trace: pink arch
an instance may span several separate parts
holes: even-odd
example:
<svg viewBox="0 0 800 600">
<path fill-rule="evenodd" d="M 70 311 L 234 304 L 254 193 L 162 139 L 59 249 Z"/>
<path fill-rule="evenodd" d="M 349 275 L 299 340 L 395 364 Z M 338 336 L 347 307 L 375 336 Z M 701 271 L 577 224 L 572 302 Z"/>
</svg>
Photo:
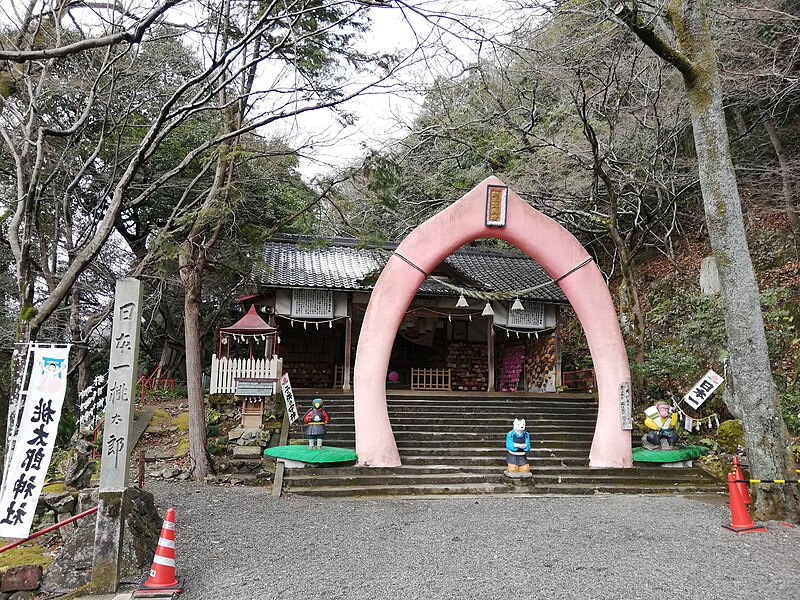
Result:
<svg viewBox="0 0 800 600">
<path fill-rule="evenodd" d="M 392 256 L 377 281 L 365 314 L 356 355 L 354 379 L 356 450 L 360 464 L 371 466 L 399 466 L 401 462 L 388 415 L 385 383 L 392 345 L 404 314 L 425 277 L 412 263 L 429 273 L 448 256 L 464 244 L 480 238 L 501 238 L 522 249 L 556 280 L 590 257 L 580 243 L 562 226 L 533 208 L 508 189 L 507 222 L 506 227 L 486 227 L 484 217 L 487 185 L 506 185 L 496 177 L 489 177 L 453 204 L 418 227 L 401 243 L 396 252 L 407 260 Z M 630 383 L 629 365 L 615 310 L 603 276 L 595 263 L 589 262 L 559 282 L 583 326 L 595 367 L 599 397 L 598 418 L 590 454 L 590 467 L 632 467 L 631 433 L 621 427 L 619 393 L 621 383 Z"/>
</svg>

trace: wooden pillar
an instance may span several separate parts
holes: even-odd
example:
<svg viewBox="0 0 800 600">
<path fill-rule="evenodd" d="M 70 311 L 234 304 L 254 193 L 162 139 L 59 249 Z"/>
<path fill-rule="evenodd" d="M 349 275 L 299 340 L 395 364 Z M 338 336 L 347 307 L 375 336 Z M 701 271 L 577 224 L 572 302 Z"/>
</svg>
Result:
<svg viewBox="0 0 800 600">
<path fill-rule="evenodd" d="M 347 318 L 345 321 L 345 341 L 343 375 L 343 383 L 342 390 L 351 390 L 350 374 L 351 372 L 351 349 L 352 327 L 352 299 L 350 295 L 348 295 L 347 310 Z"/>
<path fill-rule="evenodd" d="M 270 343 L 266 344 L 266 348 L 269 348 L 269 352 L 266 356 L 270 359 L 274 356 L 278 354 L 279 349 L 278 346 L 278 332 L 276 331 L 271 337 Z M 267 323 L 268 325 L 277 329 L 275 314 L 275 309 L 273 306 L 273 310 L 269 313 Z"/>
<path fill-rule="evenodd" d="M 495 391 L 495 334 L 493 324 L 493 317 L 489 316 L 487 319 L 487 350 L 488 372 L 487 392 Z"/>
</svg>

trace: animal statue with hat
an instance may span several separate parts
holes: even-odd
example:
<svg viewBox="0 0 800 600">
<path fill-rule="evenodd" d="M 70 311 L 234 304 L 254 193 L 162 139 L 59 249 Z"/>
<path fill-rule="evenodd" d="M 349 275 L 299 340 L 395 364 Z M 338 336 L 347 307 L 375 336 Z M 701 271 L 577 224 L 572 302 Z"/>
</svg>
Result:
<svg viewBox="0 0 800 600">
<path fill-rule="evenodd" d="M 330 419 L 328 414 L 323 408 L 323 401 L 320 397 L 313 400 L 312 408 L 307 411 L 303 418 L 303 422 L 306 426 L 305 433 L 308 440 L 310 449 L 321 449 L 323 440 L 326 433 L 326 427 Z"/>
<path fill-rule="evenodd" d="M 642 444 L 644 448 L 651 450 L 663 449 L 667 450 L 676 448 L 678 441 L 678 433 L 677 428 L 678 414 L 672 411 L 671 405 L 665 401 L 658 401 L 656 404 L 645 409 L 645 424 L 650 430 L 642 439 Z"/>
</svg>

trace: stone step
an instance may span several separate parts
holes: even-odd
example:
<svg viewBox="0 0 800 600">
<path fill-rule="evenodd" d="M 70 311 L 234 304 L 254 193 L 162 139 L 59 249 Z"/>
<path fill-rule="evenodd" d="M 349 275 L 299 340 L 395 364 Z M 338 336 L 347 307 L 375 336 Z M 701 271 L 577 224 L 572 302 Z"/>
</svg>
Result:
<svg viewBox="0 0 800 600">
<path fill-rule="evenodd" d="M 318 486 L 303 488 L 289 489 L 289 493 L 327 497 L 353 497 L 376 496 L 420 496 L 443 495 L 460 495 L 507 494 L 513 491 L 512 486 L 504 483 L 490 483 L 486 482 L 460 483 L 453 482 L 444 486 L 433 484 L 410 485 L 402 483 L 396 485 L 324 486 Z"/>
<path fill-rule="evenodd" d="M 476 413 L 461 415 L 448 414 L 444 411 L 438 412 L 415 413 L 411 412 L 395 412 L 389 411 L 389 419 L 392 425 L 413 423 L 445 425 L 457 423 L 466 425 L 473 424 L 493 425 L 511 430 L 514 418 L 523 418 L 529 426 L 552 423 L 566 425 L 573 424 L 594 425 L 597 419 L 596 413 L 551 413 L 528 411 L 530 412 L 493 412 L 484 414 Z M 329 413 L 331 424 L 340 423 L 347 423 L 352 425 L 355 421 L 353 413 L 334 412 L 332 409 Z"/>
<path fill-rule="evenodd" d="M 494 435 L 506 435 L 512 426 L 510 421 L 505 421 L 492 423 L 481 420 L 472 422 L 460 420 L 457 424 L 451 419 L 428 420 L 403 419 L 391 421 L 393 431 L 423 431 L 446 432 L 472 431 L 481 432 L 490 432 Z M 595 423 L 591 421 L 543 421 L 539 422 L 527 420 L 527 429 L 532 436 L 538 432 L 557 431 L 561 432 L 566 430 L 570 431 L 594 433 Z M 354 421 L 339 420 L 331 421 L 327 427 L 342 431 L 354 430 Z"/>
<path fill-rule="evenodd" d="M 537 493 L 544 494 L 568 494 L 572 495 L 611 494 L 665 494 L 669 493 L 682 494 L 702 494 L 717 495 L 721 494 L 718 486 L 710 486 L 705 484 L 664 482 L 660 484 L 631 484 L 616 482 L 599 482 L 594 485 L 589 485 L 578 483 L 551 484 L 547 483 L 540 485 L 533 478 Z"/>
<path fill-rule="evenodd" d="M 373 485 L 393 485 L 405 482 L 413 485 L 424 484 L 433 484 L 446 485 L 450 483 L 495 482 L 504 482 L 502 469 L 474 471 L 461 470 L 453 471 L 438 471 L 423 473 L 416 471 L 407 471 L 400 468 L 392 472 L 372 473 L 359 470 L 348 473 L 336 473 L 328 472 L 324 469 L 306 469 L 292 470 L 291 490 L 300 487 L 345 485 L 350 486 Z M 645 477 L 638 473 L 625 469 L 603 474 L 596 473 L 548 472 L 532 469 L 535 482 L 548 485 L 565 484 L 603 485 L 612 483 L 617 484 L 666 486 L 689 484 L 706 485 L 711 489 L 718 490 L 722 488 L 720 483 L 710 478 L 703 478 L 691 469 L 677 470 L 666 480 L 656 475 Z"/>
<path fill-rule="evenodd" d="M 667 468 L 659 466 L 636 466 L 630 469 L 592 468 L 587 465 L 570 467 L 568 472 L 558 464 L 544 465 L 537 461 L 531 470 L 538 477 L 557 477 L 565 473 L 569 476 L 581 476 L 601 478 L 606 477 L 633 477 L 645 479 L 661 479 L 666 475 L 670 478 L 676 477 L 684 479 L 705 479 L 720 486 L 720 481 L 701 469 L 693 468 Z M 290 470 L 294 475 L 306 477 L 319 476 L 360 476 L 398 474 L 412 475 L 417 474 L 457 473 L 462 472 L 495 474 L 502 473 L 503 469 L 497 470 L 494 466 L 464 465 L 451 464 L 445 465 L 409 465 L 405 464 L 399 467 L 324 466 Z"/>
<path fill-rule="evenodd" d="M 444 466 L 457 468 L 464 471 L 474 472 L 484 469 L 497 469 L 501 471 L 507 467 L 505 458 L 486 456 L 470 456 L 459 460 L 451 458 L 415 456 L 403 457 L 403 466 Z M 574 456 L 572 457 L 546 457 L 529 462 L 533 468 L 539 468 L 550 467 L 564 471 L 579 467 L 588 467 L 588 461 L 587 457 Z"/>
<path fill-rule="evenodd" d="M 555 395 L 516 397 L 490 397 L 432 394 L 428 397 L 390 395 L 387 407 L 403 466 L 394 468 L 320 467 L 286 470 L 285 482 L 287 491 L 298 494 L 347 497 L 368 496 L 475 495 L 593 494 L 598 493 L 704 493 L 720 491 L 725 486 L 699 468 L 669 469 L 658 466 L 635 467 L 631 469 L 592 469 L 587 464 L 596 424 L 597 404 L 589 395 L 562 397 Z M 515 417 L 526 418 L 533 439 L 529 457 L 534 481 L 512 481 L 502 476 L 506 463 L 505 437 Z M 332 446 L 355 447 L 353 398 L 338 397 L 326 403 L 332 418 L 325 441 Z M 301 438 L 302 432 L 296 430 L 293 435 Z"/>
<path fill-rule="evenodd" d="M 579 414 L 573 413 L 560 415 L 536 412 L 522 413 L 488 413 L 484 415 L 476 413 L 449 415 L 438 412 L 415 413 L 405 412 L 394 413 L 390 411 L 389 416 L 392 425 L 399 424 L 420 423 L 453 424 L 455 420 L 460 424 L 479 424 L 499 426 L 510 430 L 514 419 L 522 417 L 529 426 L 552 423 L 566 425 L 571 423 L 588 425 L 596 423 L 596 414 L 584 413 Z M 331 424 L 340 423 L 354 424 L 354 414 L 330 411 L 329 415 Z"/>
<path fill-rule="evenodd" d="M 417 439 L 398 439 L 396 445 L 401 455 L 415 452 L 436 453 L 445 456 L 459 456 L 475 449 L 479 451 L 486 451 L 505 457 L 507 451 L 504 446 L 497 444 L 497 439 L 465 441 L 444 443 L 435 440 Z M 574 452 L 588 457 L 591 449 L 590 441 L 541 440 L 531 445 L 530 456 L 551 453 Z M 354 439 L 334 439 L 326 437 L 325 442 L 330 446 L 355 449 Z"/>
<path fill-rule="evenodd" d="M 439 414 L 454 413 L 489 414 L 493 413 L 510 414 L 521 412 L 546 413 L 551 412 L 567 414 L 571 412 L 582 413 L 597 413 L 597 404 L 577 402 L 571 403 L 557 402 L 498 403 L 494 402 L 472 403 L 464 404 L 449 402 L 398 402 L 388 401 L 387 406 L 389 412 L 428 413 L 434 412 Z M 354 410 L 354 403 L 344 403 L 326 402 L 324 407 L 332 413 L 337 412 L 344 414 Z M 310 403 L 300 405 L 306 408 L 310 407 Z"/>
<path fill-rule="evenodd" d="M 429 473 L 420 473 L 362 474 L 354 474 L 350 476 L 317 474 L 309 475 L 292 473 L 290 491 L 294 491 L 298 488 L 312 486 L 318 486 L 327 487 L 339 485 L 353 486 L 374 485 L 393 485 L 406 483 L 407 485 L 436 484 L 444 486 L 454 483 L 477 483 L 487 482 L 502 483 L 502 473 L 473 473 L 461 471 L 453 472 Z M 307 469 L 299 469 L 300 472 Z"/>
<path fill-rule="evenodd" d="M 351 497 L 402 496 L 409 497 L 439 495 L 462 495 L 466 496 L 481 495 L 531 495 L 554 494 L 561 495 L 620 494 L 709 494 L 719 495 L 717 491 L 704 486 L 690 483 L 678 484 L 665 483 L 660 485 L 649 484 L 632 486 L 624 483 L 608 482 L 599 482 L 592 485 L 563 483 L 559 484 L 537 484 L 535 479 L 530 483 L 518 482 L 514 484 L 486 482 L 462 483 L 408 485 L 404 483 L 393 485 L 317 486 L 287 490 L 293 494 L 323 497 Z"/>
<path fill-rule="evenodd" d="M 263 473 L 223 473 L 214 475 L 217 482 L 258 486 L 264 485 L 272 480 L 272 475 L 265 472 Z"/>
<path fill-rule="evenodd" d="M 463 442 L 473 445 L 479 444 L 483 446 L 485 442 L 505 443 L 505 435 L 485 434 L 470 432 L 443 432 L 395 431 L 396 442 L 415 440 L 424 441 L 451 443 Z M 591 446 L 592 433 L 553 433 L 543 432 L 531 440 L 531 446 L 553 443 L 575 443 L 580 445 Z M 325 440 L 333 445 L 341 445 L 354 444 L 356 432 L 332 428 L 326 433 Z M 291 439 L 304 439 L 298 435 L 293 435 Z"/>
<path fill-rule="evenodd" d="M 567 403 L 573 402 L 596 403 L 596 400 L 592 394 L 584 393 L 545 392 L 541 393 L 495 393 L 477 392 L 461 393 L 457 391 L 426 392 L 422 391 L 408 392 L 387 390 L 387 401 L 392 402 L 402 402 L 415 403 L 426 402 L 453 403 L 510 403 L 538 401 L 542 402 Z M 321 397 L 326 402 L 334 403 L 341 402 L 354 402 L 353 393 L 331 393 L 331 390 L 318 390 L 310 394 L 295 388 L 294 392 L 295 399 L 309 404 L 317 397 Z"/>
<path fill-rule="evenodd" d="M 515 398 L 511 397 L 473 397 L 469 398 L 449 397 L 400 397 L 389 395 L 385 404 L 392 406 L 409 406 L 413 407 L 426 406 L 449 407 L 469 407 L 494 406 L 515 408 L 521 406 L 537 405 L 560 406 L 598 406 L 597 400 L 584 398 L 560 398 L 560 396 L 532 396 Z M 324 406 L 353 406 L 355 402 L 352 396 L 348 397 L 323 396 Z M 297 404 L 308 406 L 313 405 L 313 400 L 295 396 Z"/>
</svg>

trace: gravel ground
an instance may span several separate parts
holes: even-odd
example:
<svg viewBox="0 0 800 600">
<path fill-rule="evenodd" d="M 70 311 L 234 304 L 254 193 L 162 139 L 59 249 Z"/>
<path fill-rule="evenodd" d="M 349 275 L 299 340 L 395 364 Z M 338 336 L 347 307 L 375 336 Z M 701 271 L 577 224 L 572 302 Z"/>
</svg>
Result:
<svg viewBox="0 0 800 600">
<path fill-rule="evenodd" d="M 547 599 L 637 599 L 678 598 L 730 600 L 752 597 L 782 600 L 800 598 L 800 529 L 771 522 L 766 533 L 734 534 L 720 527 L 731 519 L 723 500 L 701 500 L 676 496 L 496 497 L 340 500 L 299 497 L 273 499 L 268 488 L 212 486 L 192 483 L 154 482 L 148 485 L 162 514 L 170 505 L 176 509 L 177 574 L 187 577 L 184 598 L 254 600 L 281 599 L 498 599 L 517 596 Z"/>
</svg>

